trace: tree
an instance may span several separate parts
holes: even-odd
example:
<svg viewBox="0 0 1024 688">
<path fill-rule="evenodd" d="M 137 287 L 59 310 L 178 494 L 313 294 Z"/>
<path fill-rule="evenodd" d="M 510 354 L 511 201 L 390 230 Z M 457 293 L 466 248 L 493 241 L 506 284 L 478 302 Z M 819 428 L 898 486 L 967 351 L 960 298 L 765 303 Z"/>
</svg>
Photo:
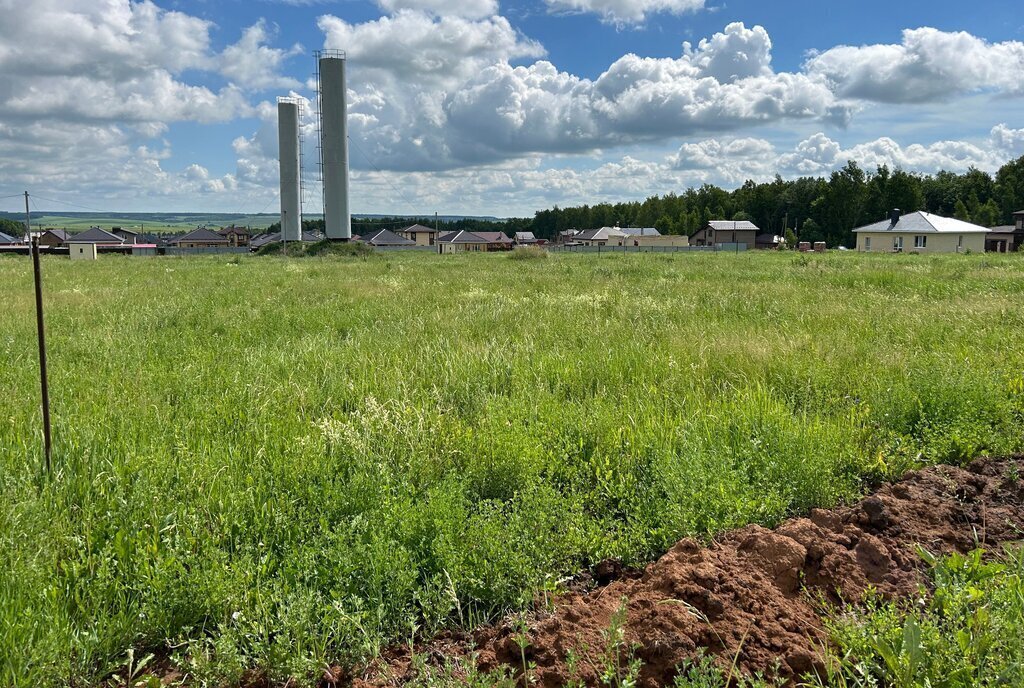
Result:
<svg viewBox="0 0 1024 688">
<path fill-rule="evenodd" d="M 0 218 L 0 232 L 19 238 L 25 233 L 25 223 L 5 218 Z"/>
<path fill-rule="evenodd" d="M 975 224 L 985 227 L 993 227 L 1001 224 L 1001 214 L 999 206 L 994 199 L 989 199 L 986 203 L 980 206 L 977 211 L 973 214 L 972 219 Z"/>
<path fill-rule="evenodd" d="M 1001 222 L 1011 222 L 1013 213 L 1024 209 L 1024 155 L 1016 160 L 1009 162 L 998 171 L 995 182 L 995 195 L 1002 213 Z"/>
<path fill-rule="evenodd" d="M 954 208 L 954 218 L 970 223 L 971 219 L 970 211 L 962 198 L 958 198 Z"/>
</svg>

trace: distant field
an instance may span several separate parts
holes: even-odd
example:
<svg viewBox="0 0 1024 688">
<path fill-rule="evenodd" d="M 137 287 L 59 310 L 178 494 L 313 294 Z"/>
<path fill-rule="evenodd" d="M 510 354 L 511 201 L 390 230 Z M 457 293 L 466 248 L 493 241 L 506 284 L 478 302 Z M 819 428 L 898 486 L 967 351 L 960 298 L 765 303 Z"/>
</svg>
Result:
<svg viewBox="0 0 1024 688">
<path fill-rule="evenodd" d="M 450 624 L 468 625 L 524 605 L 563 576 L 609 556 L 642 563 L 688 534 L 705 537 L 748 522 L 774 524 L 789 514 L 849 499 L 911 466 L 1024 449 L 1023 257 L 746 254 L 563 255 L 516 261 L 503 254 L 444 257 L 420 254 L 290 260 L 272 257 L 44 259 L 57 472 L 51 480 L 40 478 L 38 388 L 30 265 L 25 259 L 0 258 L 5 303 L 0 342 L 0 686 L 91 685 L 151 651 L 167 657 L 200 684 L 231 683 L 255 667 L 274 681 L 317 679 L 325 663 L 356 664 L 388 644 Z"/>
</svg>

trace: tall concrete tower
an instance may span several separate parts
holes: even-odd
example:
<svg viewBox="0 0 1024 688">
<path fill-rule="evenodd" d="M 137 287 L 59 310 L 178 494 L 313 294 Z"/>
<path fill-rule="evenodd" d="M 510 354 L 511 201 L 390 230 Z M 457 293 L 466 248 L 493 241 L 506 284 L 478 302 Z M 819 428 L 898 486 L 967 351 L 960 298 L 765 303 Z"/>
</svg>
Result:
<svg viewBox="0 0 1024 688">
<path fill-rule="evenodd" d="M 300 112 L 299 100 L 291 98 L 278 98 L 280 184 L 280 195 L 282 238 L 287 241 L 300 241 L 302 222 L 301 213 L 300 132 L 299 128 Z"/>
<path fill-rule="evenodd" d="M 324 212 L 327 238 L 331 240 L 346 241 L 352 237 L 348 190 L 349 170 L 346 76 L 346 57 L 343 51 L 325 51 L 317 54 L 320 108 L 320 151 L 322 167 Z"/>
</svg>

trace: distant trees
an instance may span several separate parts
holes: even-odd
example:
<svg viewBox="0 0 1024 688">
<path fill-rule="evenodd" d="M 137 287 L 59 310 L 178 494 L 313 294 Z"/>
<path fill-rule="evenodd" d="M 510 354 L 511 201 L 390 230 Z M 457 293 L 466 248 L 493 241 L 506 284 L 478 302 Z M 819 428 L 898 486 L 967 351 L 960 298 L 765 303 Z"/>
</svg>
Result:
<svg viewBox="0 0 1024 688">
<path fill-rule="evenodd" d="M 549 209 L 536 212 L 530 227 L 539 238 L 554 238 L 562 229 L 588 229 L 617 224 L 624 226 L 654 226 L 664 234 L 693 234 L 710 219 L 750 220 L 766 232 L 795 237 L 800 241 L 826 241 L 830 246 L 853 245 L 853 228 L 886 219 L 893 208 L 905 213 L 923 210 L 989 227 L 1012 222 L 1012 212 L 1024 209 L 1024 157 L 1004 165 L 994 177 L 973 167 L 961 174 L 945 171 L 927 175 L 882 166 L 868 173 L 852 160 L 827 178 L 805 177 L 787 181 L 778 176 L 767 182 L 748 181 L 731 193 L 709 184 L 664 196 L 653 196 L 643 201 Z"/>
<path fill-rule="evenodd" d="M 14 237 L 19 238 L 25 233 L 25 223 L 5 218 L 0 218 L 0 232 Z"/>
</svg>

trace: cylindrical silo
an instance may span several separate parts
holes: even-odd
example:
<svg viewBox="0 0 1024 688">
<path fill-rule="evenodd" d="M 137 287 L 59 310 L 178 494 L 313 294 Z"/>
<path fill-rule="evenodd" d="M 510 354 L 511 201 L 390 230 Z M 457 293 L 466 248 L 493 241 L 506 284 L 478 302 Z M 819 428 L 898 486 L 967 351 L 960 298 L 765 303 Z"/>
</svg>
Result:
<svg viewBox="0 0 1024 688">
<path fill-rule="evenodd" d="M 299 109 L 297 101 L 282 99 L 278 101 L 280 184 L 280 195 L 282 238 L 287 241 L 301 241 L 301 189 L 300 166 Z"/>
<path fill-rule="evenodd" d="M 319 61 L 320 99 L 321 152 L 323 169 L 323 198 L 327 239 L 334 240 L 347 240 L 351 238 L 351 222 L 348 193 L 349 171 L 346 77 L 346 60 L 344 56 L 322 56 Z"/>
</svg>

